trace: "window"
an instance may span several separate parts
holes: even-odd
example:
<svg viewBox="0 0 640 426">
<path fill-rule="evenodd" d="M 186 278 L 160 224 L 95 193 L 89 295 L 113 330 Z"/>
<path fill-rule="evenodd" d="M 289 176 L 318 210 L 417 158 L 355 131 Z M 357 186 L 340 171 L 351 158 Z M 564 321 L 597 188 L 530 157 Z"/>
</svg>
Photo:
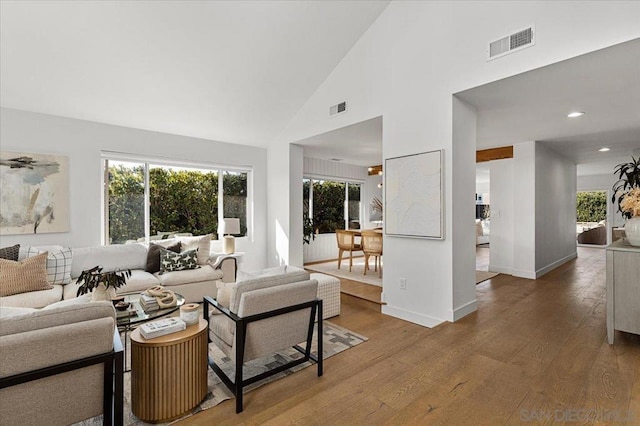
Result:
<svg viewBox="0 0 640 426">
<path fill-rule="evenodd" d="M 314 229 L 319 233 L 334 233 L 336 229 L 360 228 L 361 206 L 361 183 L 312 179 L 304 178 L 303 183 L 303 219 L 311 218 Z"/>
<path fill-rule="evenodd" d="M 235 236 L 245 236 L 248 232 L 247 214 L 248 180 L 249 171 L 225 170 L 210 168 L 145 162 L 123 161 L 116 159 L 105 159 L 105 220 L 106 240 L 109 244 L 124 243 L 128 241 L 143 241 L 153 237 L 180 233 L 196 235 L 213 234 L 216 240 L 221 210 L 226 218 L 240 218 L 241 232 Z"/>
</svg>

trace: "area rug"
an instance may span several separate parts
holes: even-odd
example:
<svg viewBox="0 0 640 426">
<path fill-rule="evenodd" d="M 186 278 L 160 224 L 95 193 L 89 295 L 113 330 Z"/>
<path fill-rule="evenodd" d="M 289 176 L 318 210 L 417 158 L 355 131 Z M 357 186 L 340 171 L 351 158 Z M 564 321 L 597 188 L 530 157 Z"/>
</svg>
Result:
<svg viewBox="0 0 640 426">
<path fill-rule="evenodd" d="M 304 268 L 311 271 L 327 274 L 337 277 L 378 286 L 382 287 L 382 278 L 379 279 L 378 272 L 373 270 L 373 259 L 370 257 L 370 268 L 367 272 L 367 275 L 364 275 L 364 257 L 358 257 L 353 259 L 352 272 L 349 272 L 349 258 L 343 258 L 341 265 L 341 269 L 337 269 L 337 260 L 313 264 L 304 265 Z"/>
<path fill-rule="evenodd" d="M 336 325 L 328 321 L 323 321 L 323 353 L 325 359 L 365 342 L 368 338 Z M 211 408 L 234 396 L 209 367 L 208 372 L 208 392 L 204 400 L 190 412 L 181 418 L 170 423 L 175 423 L 204 410 Z M 246 363 L 243 370 L 244 377 L 250 377 L 284 364 L 292 360 L 302 358 L 302 354 L 292 348 L 275 354 Z M 149 424 L 138 419 L 131 411 L 130 373 L 124 373 L 124 425 L 145 425 Z M 233 377 L 234 366 L 230 359 L 215 346 L 211 343 L 209 354 L 216 362 L 229 376 Z M 264 385 L 287 376 L 295 372 L 315 364 L 310 361 L 248 386 L 244 389 L 245 393 Z M 79 423 L 76 425 L 87 426 L 95 426 L 102 425 L 102 415 Z M 312 345 L 312 353 L 317 354 L 317 348 L 315 336 L 316 328 Z"/>
<path fill-rule="evenodd" d="M 498 275 L 500 274 L 498 273 L 489 272 L 483 271 L 477 271 L 476 269 L 476 285 L 482 282 L 490 279 Z"/>
</svg>

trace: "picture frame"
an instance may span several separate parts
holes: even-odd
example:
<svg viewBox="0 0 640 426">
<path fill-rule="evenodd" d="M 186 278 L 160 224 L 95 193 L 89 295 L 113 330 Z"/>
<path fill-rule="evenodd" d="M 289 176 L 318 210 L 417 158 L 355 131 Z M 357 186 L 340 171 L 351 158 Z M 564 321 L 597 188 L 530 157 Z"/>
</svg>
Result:
<svg viewBox="0 0 640 426">
<path fill-rule="evenodd" d="M 444 150 L 441 149 L 385 159 L 384 173 L 385 181 L 384 187 L 385 191 L 385 218 L 384 223 L 386 235 L 391 236 L 444 240 L 444 183 L 443 179 L 444 161 Z"/>
<path fill-rule="evenodd" d="M 70 232 L 69 176 L 69 160 L 67 156 L 18 152 L 0 151 L 0 235 L 35 234 L 47 233 Z"/>
</svg>

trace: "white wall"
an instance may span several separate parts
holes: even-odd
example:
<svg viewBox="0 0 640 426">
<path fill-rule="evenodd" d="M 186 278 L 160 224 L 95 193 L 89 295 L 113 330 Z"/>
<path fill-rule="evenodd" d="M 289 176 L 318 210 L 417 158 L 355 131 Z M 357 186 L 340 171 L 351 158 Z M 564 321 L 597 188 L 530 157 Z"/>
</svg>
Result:
<svg viewBox="0 0 640 426">
<path fill-rule="evenodd" d="M 492 160 L 489 165 L 491 177 L 490 183 L 491 199 L 491 209 L 494 213 L 490 220 L 490 261 L 489 270 L 495 272 L 501 272 L 513 275 L 514 251 L 514 223 L 520 224 L 520 218 L 521 210 L 514 212 L 514 159 Z"/>
<path fill-rule="evenodd" d="M 576 165 L 538 142 L 527 142 L 514 145 L 514 159 L 492 161 L 490 165 L 491 175 L 491 249 L 489 271 L 506 273 L 521 277 L 534 279 L 543 275 L 558 266 L 576 257 L 575 218 Z"/>
<path fill-rule="evenodd" d="M 535 160 L 536 174 L 535 207 L 535 220 L 536 242 L 535 246 L 536 260 L 536 277 L 540 277 L 551 270 L 577 256 L 576 235 L 576 206 L 577 172 L 575 163 L 569 160 L 542 144 L 536 142 L 536 156 Z"/>
<path fill-rule="evenodd" d="M 237 250 L 247 252 L 242 261 L 242 267 L 249 270 L 263 268 L 266 264 L 265 250 L 266 244 L 266 149 L 166 134 L 2 108 L 0 112 L 0 145 L 2 150 L 64 155 L 69 157 L 70 187 L 70 232 L 64 233 L 29 235 L 9 235 L 0 237 L 0 245 L 4 246 L 12 244 L 37 245 L 59 244 L 64 246 L 77 247 L 100 245 L 102 221 L 101 201 L 103 178 L 101 167 L 101 151 L 108 151 L 179 160 L 206 162 L 222 165 L 253 167 L 253 238 L 236 238 Z M 213 250 L 221 251 L 219 243 L 212 242 Z"/>
<path fill-rule="evenodd" d="M 466 164 L 464 149 L 475 151 L 475 144 L 463 142 L 458 152 L 454 151 L 452 94 L 473 87 L 639 37 L 640 28 L 637 24 L 640 2 L 560 2 L 392 2 L 298 113 L 287 129 L 269 149 L 281 154 L 281 147 L 310 136 L 339 128 L 378 116 L 384 116 L 383 139 L 383 157 L 386 158 L 445 148 L 446 239 L 442 241 L 385 237 L 385 273 L 384 277 L 385 313 L 426 325 L 454 319 L 454 294 L 458 294 L 457 286 L 469 287 L 469 283 L 454 280 L 453 266 L 460 263 L 466 267 L 470 248 L 454 249 L 454 225 L 462 233 L 474 234 L 473 222 L 454 222 L 454 205 L 459 208 L 453 185 L 454 165 Z M 532 24 L 536 25 L 536 46 L 490 62 L 486 61 L 487 43 Z M 270 221 L 288 222 L 289 212 L 283 212 L 279 204 L 288 201 L 288 196 L 281 195 L 270 201 Z M 349 111 L 341 116 L 328 118 L 328 107 L 340 99 L 348 99 Z M 407 278 L 407 290 L 399 290 L 399 278 Z M 269 176 L 280 177 L 282 173 L 269 165 Z M 473 209 L 473 183 L 469 181 L 470 189 L 469 209 Z M 535 271 L 535 260 L 530 267 Z M 529 197 L 536 198 L 533 190 Z"/>
</svg>

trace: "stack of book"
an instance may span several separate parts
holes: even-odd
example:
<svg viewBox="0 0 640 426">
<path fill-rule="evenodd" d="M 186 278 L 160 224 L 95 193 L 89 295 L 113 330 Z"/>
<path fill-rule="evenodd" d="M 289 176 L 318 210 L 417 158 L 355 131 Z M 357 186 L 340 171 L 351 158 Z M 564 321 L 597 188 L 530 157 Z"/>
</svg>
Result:
<svg viewBox="0 0 640 426">
<path fill-rule="evenodd" d="M 118 319 L 132 316 L 136 316 L 138 314 L 137 310 L 137 306 L 133 303 L 131 303 L 127 308 L 123 310 L 117 309 L 116 311 L 117 317 Z"/>
<path fill-rule="evenodd" d="M 145 294 L 141 294 L 139 301 L 141 306 L 145 312 L 149 312 L 159 310 L 159 305 L 158 305 L 156 297 L 152 296 L 149 296 Z"/>
<path fill-rule="evenodd" d="M 142 324 L 139 329 L 142 336 L 146 339 L 151 339 L 172 333 L 184 330 L 186 329 L 186 323 L 181 319 L 177 317 L 172 317 Z"/>
</svg>

